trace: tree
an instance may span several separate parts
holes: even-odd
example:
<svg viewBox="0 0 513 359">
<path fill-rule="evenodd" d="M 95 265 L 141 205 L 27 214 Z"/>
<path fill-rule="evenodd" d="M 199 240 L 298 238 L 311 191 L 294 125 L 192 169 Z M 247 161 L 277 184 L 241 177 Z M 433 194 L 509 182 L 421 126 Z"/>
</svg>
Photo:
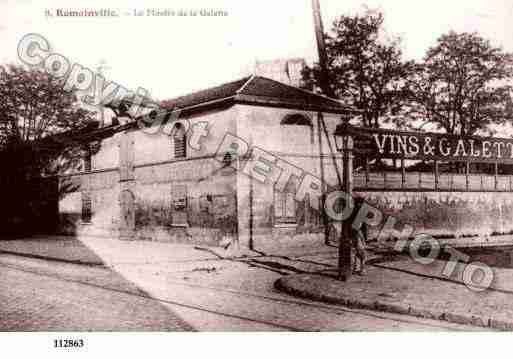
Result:
<svg viewBox="0 0 513 359">
<path fill-rule="evenodd" d="M 62 81 L 42 71 L 12 65 L 0 68 L 0 157 L 2 165 L 0 193 L 3 200 L 0 206 L 0 231 L 4 232 L 12 229 L 9 224 L 16 219 L 18 228 L 29 229 L 23 222 L 28 222 L 32 226 L 37 223 L 38 217 L 40 223 L 44 211 L 40 204 L 54 199 L 44 198 L 49 191 L 50 182 L 42 178 L 42 173 L 55 174 L 66 168 L 75 166 L 81 158 L 82 152 L 80 146 L 65 141 L 68 136 L 63 136 L 58 141 L 54 140 L 58 134 L 70 131 L 88 130 L 89 126 L 94 125 L 92 113 L 80 107 L 75 94 L 64 90 Z"/>
<path fill-rule="evenodd" d="M 512 78 L 512 54 L 503 52 L 501 48 L 492 46 L 489 41 L 474 33 L 460 33 L 451 32 L 441 36 L 437 41 L 436 45 L 427 50 L 423 63 L 416 64 L 416 69 L 409 82 L 410 94 L 412 101 L 411 114 L 426 124 L 430 124 L 448 133 L 462 135 L 472 135 L 480 131 L 491 132 L 491 124 L 501 124 L 511 118 L 512 112 L 510 95 L 511 89 L 510 82 Z"/>
<path fill-rule="evenodd" d="M 29 164 L 25 158 L 26 165 L 32 167 L 37 172 L 50 163 L 52 158 L 61 154 L 67 148 L 46 147 L 44 139 L 56 134 L 85 128 L 91 125 L 93 120 L 93 114 L 80 106 L 74 93 L 65 90 L 62 81 L 41 70 L 24 68 L 19 66 L 10 65 L 0 68 L 0 145 L 3 151 L 17 151 L 26 155 L 28 148 L 35 154 Z"/>
<path fill-rule="evenodd" d="M 0 68 L 0 129 L 4 142 L 8 140 L 18 142 L 39 140 L 46 136 L 64 131 L 82 128 L 93 120 L 90 112 L 80 107 L 75 94 L 64 89 L 62 80 L 58 79 L 43 71 L 35 69 L 30 69 L 12 65 Z"/>
<path fill-rule="evenodd" d="M 390 120 L 392 116 L 398 114 L 407 100 L 406 92 L 404 87 L 413 63 L 403 61 L 399 38 L 385 39 L 383 28 L 384 17 L 382 13 L 368 10 L 364 15 L 350 16 L 342 16 L 334 21 L 331 34 L 325 34 L 329 85 L 336 96 L 345 104 L 362 111 L 362 117 L 363 125 L 369 127 L 380 127 L 383 120 Z M 304 73 L 305 82 L 309 88 L 320 87 L 321 74 L 318 64 L 311 68 L 307 68 Z"/>
</svg>

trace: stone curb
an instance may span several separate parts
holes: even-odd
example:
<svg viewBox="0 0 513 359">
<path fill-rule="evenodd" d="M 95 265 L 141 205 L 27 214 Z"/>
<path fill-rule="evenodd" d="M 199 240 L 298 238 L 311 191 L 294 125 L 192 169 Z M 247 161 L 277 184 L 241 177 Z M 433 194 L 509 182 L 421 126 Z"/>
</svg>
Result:
<svg viewBox="0 0 513 359">
<path fill-rule="evenodd" d="M 312 290 L 297 288 L 292 284 L 290 279 L 301 275 L 289 275 L 278 279 L 274 284 L 275 289 L 291 295 L 311 300 L 323 302 L 331 304 L 342 305 L 351 308 L 372 310 L 397 314 L 403 314 L 428 319 L 440 320 L 457 324 L 477 326 L 485 328 L 489 328 L 502 331 L 513 331 L 513 321 L 508 321 L 480 316 L 438 311 L 424 308 L 419 308 L 408 305 L 389 303 L 377 300 L 359 299 L 346 296 L 337 297 L 327 294 L 316 292 Z"/>
<path fill-rule="evenodd" d="M 64 259 L 64 258 L 48 256 L 36 254 L 13 251 L 4 250 L 0 250 L 0 254 L 5 254 L 23 257 L 30 258 L 45 260 L 64 263 L 81 265 L 90 266 L 100 266 L 105 267 L 105 264 L 103 262 L 95 261 L 86 261 L 80 260 Z"/>
</svg>

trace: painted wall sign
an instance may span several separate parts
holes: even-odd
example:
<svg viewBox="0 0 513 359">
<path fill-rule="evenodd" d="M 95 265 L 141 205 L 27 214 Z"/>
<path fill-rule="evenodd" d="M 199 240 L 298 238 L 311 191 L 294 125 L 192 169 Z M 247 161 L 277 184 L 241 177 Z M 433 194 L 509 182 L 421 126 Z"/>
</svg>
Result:
<svg viewBox="0 0 513 359">
<path fill-rule="evenodd" d="M 391 130 L 358 128 L 351 126 L 347 128 L 337 128 L 336 135 L 347 133 L 353 134 L 355 152 L 387 158 L 397 158 L 450 161 L 465 161 L 488 162 L 513 163 L 513 139 L 471 136 L 463 137 L 445 134 L 398 131 Z"/>
</svg>

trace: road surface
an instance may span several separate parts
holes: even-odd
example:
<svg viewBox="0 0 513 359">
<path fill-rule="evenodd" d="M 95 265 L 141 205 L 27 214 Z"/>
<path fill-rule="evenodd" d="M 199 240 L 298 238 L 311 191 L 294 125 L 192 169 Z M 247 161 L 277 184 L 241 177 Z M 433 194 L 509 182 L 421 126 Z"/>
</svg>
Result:
<svg viewBox="0 0 513 359">
<path fill-rule="evenodd" d="M 274 291 L 272 284 L 280 275 L 294 267 L 281 264 L 281 270 L 269 270 L 271 261 L 265 259 L 242 261 L 213 260 L 188 263 L 186 267 L 178 264 L 167 264 L 165 272 L 158 272 L 152 267 L 138 268 L 130 264 L 115 269 L 56 262 L 11 255 L 0 254 L 0 331 L 73 331 L 78 330 L 111 331 L 152 331 L 300 331 L 397 330 L 417 331 L 478 330 L 483 329 L 401 315 L 353 309 L 302 300 Z M 303 262 L 309 262 L 304 258 L 294 258 Z"/>
</svg>

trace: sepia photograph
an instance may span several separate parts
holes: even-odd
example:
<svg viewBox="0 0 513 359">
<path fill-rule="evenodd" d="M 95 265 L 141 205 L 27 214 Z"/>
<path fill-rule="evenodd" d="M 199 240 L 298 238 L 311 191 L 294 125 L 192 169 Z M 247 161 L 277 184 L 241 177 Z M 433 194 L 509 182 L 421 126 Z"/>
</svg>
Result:
<svg viewBox="0 0 513 359">
<path fill-rule="evenodd" d="M 416 333 L 427 342 L 450 337 L 432 333 L 464 333 L 463 342 L 470 343 L 475 335 L 513 331 L 513 3 L 506 0 L 431 1 L 351 0 L 237 1 L 232 0 L 66 1 L 0 0 L 0 344 L 41 340 L 45 352 L 83 352 L 103 346 L 95 334 L 130 345 L 148 339 L 203 349 L 203 355 L 217 355 L 216 344 L 242 352 L 252 346 L 250 357 L 269 347 L 237 333 L 258 332 L 277 346 L 295 347 L 300 357 L 333 355 L 334 351 L 301 351 L 301 345 L 322 346 L 327 338 L 360 354 L 381 355 L 381 344 Z M 323 334 L 283 336 L 276 332 L 319 332 Z M 375 345 L 368 343 L 369 332 L 382 335 Z"/>
</svg>

